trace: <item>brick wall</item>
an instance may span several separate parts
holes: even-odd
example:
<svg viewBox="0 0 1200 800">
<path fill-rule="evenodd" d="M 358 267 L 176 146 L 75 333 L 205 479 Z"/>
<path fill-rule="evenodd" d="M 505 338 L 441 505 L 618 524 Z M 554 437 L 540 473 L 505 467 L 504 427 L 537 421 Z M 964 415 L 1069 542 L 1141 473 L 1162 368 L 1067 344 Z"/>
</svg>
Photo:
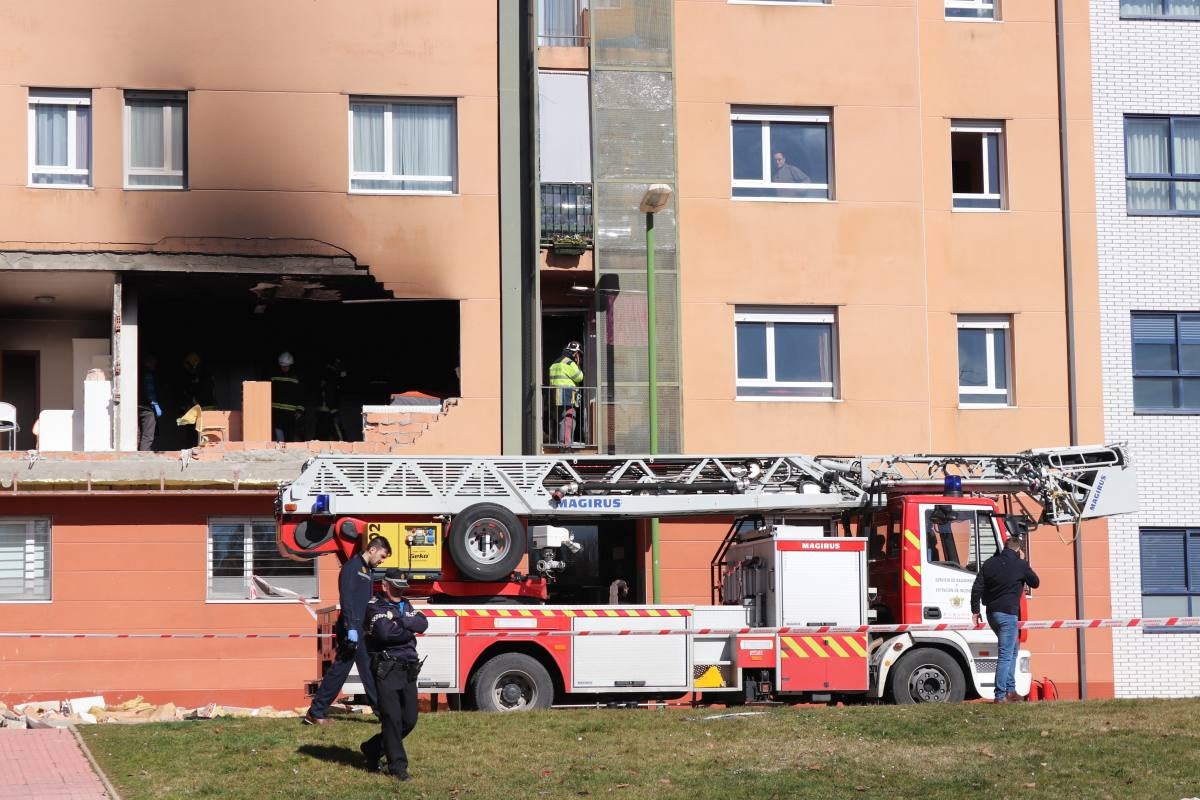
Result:
<svg viewBox="0 0 1200 800">
<path fill-rule="evenodd" d="M 1149 526 L 1200 525 L 1200 416 L 1136 416 L 1133 411 L 1130 312 L 1142 310 L 1200 311 L 1200 218 L 1128 217 L 1125 203 L 1123 115 L 1133 113 L 1200 114 L 1200 25 L 1190 22 L 1119 20 L 1117 0 L 1090 0 L 1102 346 L 1106 438 L 1111 441 L 1128 441 L 1139 472 L 1140 513 L 1109 520 L 1112 612 L 1117 616 L 1141 615 L 1139 528 Z M 1147 634 L 1133 630 L 1114 631 L 1115 694 L 1119 697 L 1200 695 L 1200 672 L 1193 666 L 1200 658 L 1200 634 Z"/>
</svg>

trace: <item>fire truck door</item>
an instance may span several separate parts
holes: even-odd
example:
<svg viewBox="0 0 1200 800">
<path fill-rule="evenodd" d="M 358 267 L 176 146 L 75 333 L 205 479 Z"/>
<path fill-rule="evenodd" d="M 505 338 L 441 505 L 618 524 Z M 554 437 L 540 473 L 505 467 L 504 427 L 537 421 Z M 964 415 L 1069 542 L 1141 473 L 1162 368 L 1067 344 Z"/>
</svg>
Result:
<svg viewBox="0 0 1200 800">
<path fill-rule="evenodd" d="M 978 506 L 962 506 L 922 504 L 920 511 L 922 523 L 922 564 L 921 575 L 922 615 L 924 621 L 970 621 L 970 596 L 976 575 L 983 562 L 997 551 L 999 544 L 999 532 L 992 514 Z"/>
</svg>

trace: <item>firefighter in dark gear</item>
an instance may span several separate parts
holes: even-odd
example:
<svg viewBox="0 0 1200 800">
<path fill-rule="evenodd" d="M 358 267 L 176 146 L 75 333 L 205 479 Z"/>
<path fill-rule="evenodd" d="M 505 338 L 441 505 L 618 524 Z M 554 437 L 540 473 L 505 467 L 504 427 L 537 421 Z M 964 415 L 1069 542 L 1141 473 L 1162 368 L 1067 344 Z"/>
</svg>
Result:
<svg viewBox="0 0 1200 800">
<path fill-rule="evenodd" d="M 557 424 L 558 444 L 569 448 L 574 444 L 581 398 L 581 393 L 578 387 L 584 382 L 584 374 L 578 363 L 582 360 L 581 347 L 577 341 L 571 341 L 564 348 L 561 357 L 549 366 L 548 375 L 552 404 L 556 410 Z"/>
<path fill-rule="evenodd" d="M 366 759 L 368 770 L 377 770 L 381 753 L 387 756 L 386 772 L 401 781 L 409 781 L 408 758 L 402 741 L 415 727 L 418 715 L 417 698 L 417 680 L 422 662 L 417 658 L 416 635 L 427 631 L 428 620 L 404 598 L 402 592 L 408 585 L 400 570 L 392 568 L 385 573 L 381 594 L 374 597 L 368 606 L 366 622 L 367 642 L 378 694 L 378 706 L 382 731 L 361 744 L 360 749 Z"/>
<path fill-rule="evenodd" d="M 279 442 L 292 442 L 300 440 L 300 429 L 305 409 L 303 402 L 301 385 L 298 377 L 293 369 L 294 359 L 290 352 L 282 352 L 277 359 L 278 369 L 270 379 L 272 395 L 271 395 L 273 440 Z"/>
</svg>

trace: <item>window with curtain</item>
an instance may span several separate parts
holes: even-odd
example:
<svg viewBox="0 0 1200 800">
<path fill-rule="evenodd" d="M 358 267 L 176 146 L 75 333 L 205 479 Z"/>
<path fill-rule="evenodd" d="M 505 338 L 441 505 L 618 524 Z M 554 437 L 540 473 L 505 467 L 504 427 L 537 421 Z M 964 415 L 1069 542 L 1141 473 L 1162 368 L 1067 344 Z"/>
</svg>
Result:
<svg viewBox="0 0 1200 800">
<path fill-rule="evenodd" d="M 1184 116 L 1163 117 L 1127 116 L 1125 120 L 1125 138 L 1127 205 L 1128 214 L 1161 214 L 1200 215 L 1200 117 Z"/>
<path fill-rule="evenodd" d="M 1011 346 L 1010 339 L 1011 319 L 1004 316 L 960 316 L 957 322 L 958 336 L 959 392 L 960 407 L 1011 406 Z"/>
<path fill-rule="evenodd" d="M 831 114 L 829 109 L 802 109 L 734 107 L 731 111 L 732 174 L 732 196 L 736 198 L 757 199 L 831 199 Z"/>
<path fill-rule="evenodd" d="M 29 96 L 28 127 L 29 157 L 29 185 L 37 187 L 91 188 L 91 91 L 71 91 L 31 89 Z"/>
<path fill-rule="evenodd" d="M 952 190 L 952 204 L 955 209 L 985 210 L 1004 208 L 1003 183 L 1003 125 L 998 122 L 953 121 L 951 127 Z"/>
<path fill-rule="evenodd" d="M 290 590 L 310 598 L 318 597 L 317 560 L 296 561 L 280 556 L 276 543 L 276 522 L 272 519 L 215 519 L 210 521 L 208 537 L 207 599 L 211 601 L 251 600 L 264 602 L 287 600 L 267 595 L 253 585 L 252 576 L 257 575 L 272 585 Z"/>
<path fill-rule="evenodd" d="M 126 92 L 124 112 L 124 143 L 125 189 L 186 189 L 186 93 Z"/>
<path fill-rule="evenodd" d="M 945 0 L 945 18 L 952 20 L 998 20 L 998 0 Z"/>
<path fill-rule="evenodd" d="M 1155 312 L 1151 313 L 1134 313 L 1131 318 L 1134 406 L 1136 412 L 1200 414 L 1200 313 Z"/>
<path fill-rule="evenodd" d="M 352 192 L 379 193 L 453 193 L 456 189 L 456 139 L 455 106 L 453 101 L 406 101 L 384 102 L 356 98 L 350 104 L 351 172 L 350 188 Z"/>
<path fill-rule="evenodd" d="M 47 601 L 51 599 L 51 533 L 50 520 L 43 518 L 0 518 L 0 602 Z"/>
<path fill-rule="evenodd" d="M 1120 17 L 1125 18 L 1184 19 L 1200 19 L 1200 0 L 1120 0 Z"/>
<path fill-rule="evenodd" d="M 1140 558 L 1143 617 L 1181 617 L 1200 616 L 1200 528 L 1142 528 L 1140 532 Z M 1159 627 L 1146 629 L 1149 632 L 1200 632 L 1198 628 Z"/>
<path fill-rule="evenodd" d="M 735 311 L 736 347 L 736 394 L 739 399 L 778 400 L 809 398 L 832 399 L 836 396 L 835 310 L 816 308 L 739 307 Z"/>
<path fill-rule="evenodd" d="M 582 27 L 582 12 L 588 5 L 587 0 L 538 0 L 538 44 L 542 46 L 580 46 L 586 43 Z"/>
</svg>

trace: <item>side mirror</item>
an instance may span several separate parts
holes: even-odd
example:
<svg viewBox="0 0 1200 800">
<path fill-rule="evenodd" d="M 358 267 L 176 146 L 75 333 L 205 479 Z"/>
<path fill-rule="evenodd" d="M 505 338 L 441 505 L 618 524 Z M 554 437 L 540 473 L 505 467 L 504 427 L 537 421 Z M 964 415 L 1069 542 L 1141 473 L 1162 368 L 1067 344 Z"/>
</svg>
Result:
<svg viewBox="0 0 1200 800">
<path fill-rule="evenodd" d="M 347 540 L 356 541 L 360 538 L 366 530 L 366 524 L 364 521 L 347 517 L 338 520 L 336 527 L 340 537 Z"/>
</svg>

